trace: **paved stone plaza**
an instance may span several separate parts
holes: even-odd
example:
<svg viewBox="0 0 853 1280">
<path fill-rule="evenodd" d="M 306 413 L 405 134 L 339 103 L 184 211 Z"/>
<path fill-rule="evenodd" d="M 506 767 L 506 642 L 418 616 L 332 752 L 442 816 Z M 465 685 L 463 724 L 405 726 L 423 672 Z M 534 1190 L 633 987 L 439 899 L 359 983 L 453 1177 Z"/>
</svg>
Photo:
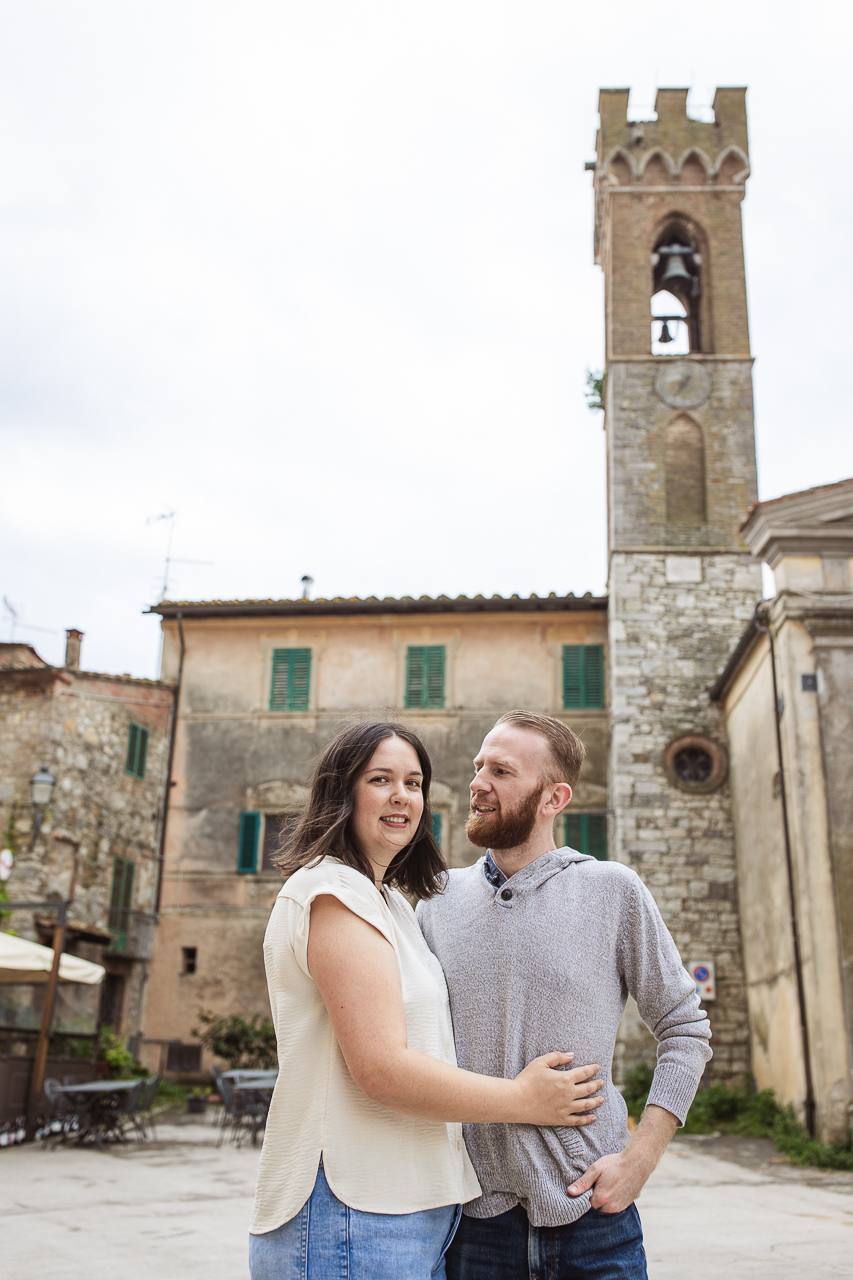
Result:
<svg viewBox="0 0 853 1280">
<path fill-rule="evenodd" d="M 259 1151 L 215 1146 L 216 1132 L 207 1124 L 160 1125 L 158 1142 L 105 1152 L 64 1148 L 51 1152 L 27 1145 L 1 1152 L 3 1277 L 9 1280 L 116 1280 L 247 1280 L 246 1237 Z M 722 1275 L 738 1280 L 825 1280 L 850 1275 L 853 1252 L 853 1174 L 832 1174 L 769 1162 L 775 1156 L 769 1143 L 729 1139 L 676 1139 L 640 1200 L 652 1280 L 718 1280 Z"/>
</svg>

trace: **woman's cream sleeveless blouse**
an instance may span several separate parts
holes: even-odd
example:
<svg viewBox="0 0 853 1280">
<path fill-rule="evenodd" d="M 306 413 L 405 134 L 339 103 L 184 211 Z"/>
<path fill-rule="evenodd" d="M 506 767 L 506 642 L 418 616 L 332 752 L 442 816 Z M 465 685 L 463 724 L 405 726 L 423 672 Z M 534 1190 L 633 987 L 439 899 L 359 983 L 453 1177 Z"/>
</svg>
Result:
<svg viewBox="0 0 853 1280">
<path fill-rule="evenodd" d="M 314 867 L 300 869 L 286 882 L 276 900 L 266 932 L 264 952 L 272 1015 L 277 1038 L 280 1070 L 268 1117 L 250 1233 L 271 1232 L 295 1216 L 312 1193 L 321 1154 L 328 1183 L 336 1196 L 350 1207 L 365 1212 L 403 1214 L 471 1200 L 481 1192 L 463 1143 L 461 1125 L 407 1117 L 385 1109 L 360 1090 L 349 1074 L 322 997 L 308 971 L 307 954 L 311 902 L 319 895 L 331 894 L 378 930 L 394 948 L 400 968 L 409 1046 L 446 1063 L 456 1064 L 448 995 L 442 969 L 423 939 L 412 909 L 400 892 L 388 891 L 387 901 L 366 876 L 328 857 Z"/>
</svg>

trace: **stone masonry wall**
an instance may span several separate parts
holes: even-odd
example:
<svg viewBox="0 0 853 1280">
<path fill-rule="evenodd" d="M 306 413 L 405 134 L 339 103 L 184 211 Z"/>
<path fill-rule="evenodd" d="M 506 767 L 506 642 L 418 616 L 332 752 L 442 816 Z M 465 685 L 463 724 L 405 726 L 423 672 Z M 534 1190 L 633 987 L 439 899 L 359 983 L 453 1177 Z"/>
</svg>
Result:
<svg viewBox="0 0 853 1280">
<path fill-rule="evenodd" d="M 28 677 L 16 671 L 0 673 L 0 836 L 16 855 L 6 890 L 13 900 L 63 899 L 69 890 L 75 853 L 77 860 L 77 877 L 66 949 L 100 963 L 126 980 L 125 1017 L 138 1021 L 144 963 L 150 950 L 164 777 L 173 693 L 171 687 L 159 682 L 45 668 Z M 108 936 L 113 860 L 118 855 L 135 863 L 132 909 L 135 913 L 126 954 L 119 955 L 84 936 Z M 29 779 L 44 764 L 57 780 L 53 798 L 34 842 L 34 811 L 29 801 Z M 125 773 L 129 721 L 147 728 L 150 734 L 144 780 Z M 16 912 L 7 923 L 25 937 L 41 941 L 32 912 Z"/>
<path fill-rule="evenodd" d="M 721 712 L 708 701 L 707 690 L 750 617 L 761 592 L 760 567 L 748 554 L 704 555 L 614 553 L 610 561 L 609 655 L 612 732 L 609 786 L 612 810 L 611 857 L 634 868 L 650 888 L 685 961 L 711 959 L 716 967 L 717 999 L 708 1007 L 714 1038 L 710 1080 L 742 1081 L 749 1073 L 749 1034 L 738 913 L 734 841 L 729 782 L 710 794 L 689 794 L 670 782 L 662 765 L 662 753 L 670 742 L 685 734 L 705 734 L 725 746 L 725 725 Z M 677 581 L 698 567 L 701 582 Z"/>
</svg>

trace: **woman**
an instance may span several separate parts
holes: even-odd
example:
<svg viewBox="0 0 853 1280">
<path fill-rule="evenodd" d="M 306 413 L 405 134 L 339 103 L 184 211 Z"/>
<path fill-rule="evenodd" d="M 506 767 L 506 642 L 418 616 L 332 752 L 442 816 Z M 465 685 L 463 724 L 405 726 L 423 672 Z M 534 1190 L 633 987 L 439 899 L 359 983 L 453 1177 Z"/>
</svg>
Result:
<svg viewBox="0 0 853 1280">
<path fill-rule="evenodd" d="M 426 946 L 404 891 L 421 899 L 440 891 L 444 864 L 432 835 L 429 806 L 430 760 L 420 738 L 399 724 L 366 722 L 346 728 L 325 750 L 315 769 L 308 807 L 280 864 L 290 875 L 275 903 L 265 938 L 264 955 L 281 1067 L 267 1123 L 250 1238 L 251 1280 L 430 1280 L 444 1280 L 444 1254 L 458 1222 L 460 1204 L 481 1193 L 462 1141 L 461 1122 L 577 1125 L 593 1120 L 596 1066 L 556 1072 L 573 1057 L 559 1051 L 536 1059 L 512 1081 L 463 1071 L 456 1066 L 448 998 L 441 967 Z"/>
</svg>

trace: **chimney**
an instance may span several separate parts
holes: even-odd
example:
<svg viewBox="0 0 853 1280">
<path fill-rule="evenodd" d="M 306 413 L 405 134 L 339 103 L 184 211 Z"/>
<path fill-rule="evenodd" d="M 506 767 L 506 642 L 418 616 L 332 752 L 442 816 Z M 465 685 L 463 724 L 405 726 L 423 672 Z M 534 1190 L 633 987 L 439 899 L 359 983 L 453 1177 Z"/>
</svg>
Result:
<svg viewBox="0 0 853 1280">
<path fill-rule="evenodd" d="M 65 667 L 70 669 L 79 670 L 80 666 L 81 643 L 83 637 L 83 633 L 76 629 L 66 629 L 66 640 Z"/>
</svg>

